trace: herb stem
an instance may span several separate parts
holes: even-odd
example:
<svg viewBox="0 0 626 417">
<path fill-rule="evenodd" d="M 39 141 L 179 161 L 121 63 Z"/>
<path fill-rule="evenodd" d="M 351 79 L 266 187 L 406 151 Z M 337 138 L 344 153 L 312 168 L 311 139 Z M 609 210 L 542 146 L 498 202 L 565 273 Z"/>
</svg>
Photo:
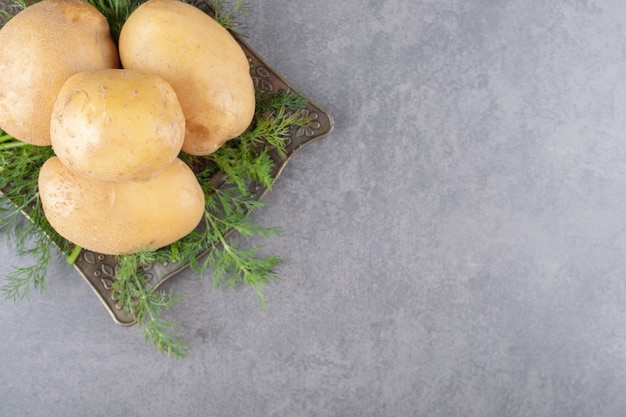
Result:
<svg viewBox="0 0 626 417">
<path fill-rule="evenodd" d="M 76 261 L 82 250 L 82 247 L 76 244 L 68 256 L 66 258 L 67 263 L 73 266 Z"/>
<path fill-rule="evenodd" d="M 7 143 L 1 143 L 0 141 L 0 151 L 10 149 L 22 147 L 24 146 L 28 146 L 28 144 L 27 143 L 15 140 L 16 141 L 5 142 Z"/>
</svg>

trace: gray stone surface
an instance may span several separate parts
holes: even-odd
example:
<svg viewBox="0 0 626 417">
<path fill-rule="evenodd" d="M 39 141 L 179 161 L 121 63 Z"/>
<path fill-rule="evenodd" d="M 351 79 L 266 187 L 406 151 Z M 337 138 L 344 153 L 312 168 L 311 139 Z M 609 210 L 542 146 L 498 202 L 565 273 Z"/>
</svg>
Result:
<svg viewBox="0 0 626 417">
<path fill-rule="evenodd" d="M 290 163 L 266 200 L 270 206 L 253 217 L 264 225 L 281 227 L 284 235 L 260 242 L 285 261 L 278 271 L 283 280 L 267 288 L 268 310 L 263 312 L 250 288 L 218 291 L 186 271 L 169 286 L 187 297 L 168 314 L 185 325 L 184 334 L 190 341 L 190 356 L 182 361 L 169 360 L 144 343 L 139 329 L 116 327 L 84 282 L 61 261 L 51 265 L 47 292 L 27 302 L 0 302 L 0 416 L 484 416 L 623 416 L 626 409 L 626 127 L 626 2 L 573 0 L 273 1 L 247 0 L 253 11 L 247 22 L 248 41 L 279 72 L 335 115 L 336 128 L 331 136 L 304 149 Z M 20 262 L 5 243 L 0 243 L 0 277 Z"/>
</svg>

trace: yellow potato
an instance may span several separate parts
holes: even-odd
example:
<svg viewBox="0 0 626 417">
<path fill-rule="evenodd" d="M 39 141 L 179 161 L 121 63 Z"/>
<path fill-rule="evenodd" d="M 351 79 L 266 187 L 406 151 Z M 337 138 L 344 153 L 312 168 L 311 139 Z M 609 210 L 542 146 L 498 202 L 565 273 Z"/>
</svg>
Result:
<svg viewBox="0 0 626 417">
<path fill-rule="evenodd" d="M 44 0 L 30 6 L 16 15 L 0 31 L 0 127 L 8 133 L 24 142 L 36 145 L 50 145 L 50 118 L 57 93 L 67 78 L 79 71 L 119 67 L 119 58 L 105 17 L 94 7 L 80 0 Z"/>
<path fill-rule="evenodd" d="M 119 37 L 119 49 L 122 67 L 157 74 L 168 80 L 176 92 L 186 118 L 186 135 L 182 150 L 192 155 L 204 155 L 214 152 L 226 141 L 240 135 L 251 124 L 255 106 L 254 88 L 250 73 L 250 64 L 240 46 L 228 31 L 208 15 L 195 7 L 177 0 L 149 0 L 134 11 L 123 26 Z"/>
<path fill-rule="evenodd" d="M 134 253 L 146 249 L 158 249 L 184 237 L 197 226 L 204 212 L 204 194 L 193 172 L 183 161 L 178 158 L 153 180 L 145 182 L 123 182 L 94 180 L 75 173 L 67 168 L 56 156 L 43 163 L 39 177 L 39 191 L 44 214 L 53 228 L 66 239 L 87 249 L 100 253 L 113 255 Z"/>
<path fill-rule="evenodd" d="M 183 144 L 185 122 L 183 113 L 174 91 L 167 81 L 157 75 L 140 73 L 132 70 L 110 69 L 105 70 L 81 72 L 69 78 L 61 88 L 54 107 L 50 127 L 52 147 L 59 158 L 66 166 L 76 172 L 94 179 L 124 181 L 144 181 L 152 179 L 177 157 Z"/>
</svg>

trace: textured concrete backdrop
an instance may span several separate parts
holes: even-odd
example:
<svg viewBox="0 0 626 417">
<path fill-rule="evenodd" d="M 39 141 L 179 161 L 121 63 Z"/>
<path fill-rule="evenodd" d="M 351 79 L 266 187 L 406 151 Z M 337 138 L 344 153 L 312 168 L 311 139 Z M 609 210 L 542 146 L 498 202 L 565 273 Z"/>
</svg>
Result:
<svg viewBox="0 0 626 417">
<path fill-rule="evenodd" d="M 248 42 L 279 72 L 334 115 L 336 127 L 331 136 L 304 149 L 290 163 L 266 200 L 270 206 L 253 217 L 264 225 L 281 227 L 284 235 L 264 241 L 266 252 L 282 256 L 281 280 L 267 289 L 268 310 L 263 312 L 250 288 L 216 291 L 187 271 L 169 286 L 187 297 L 169 313 L 170 319 L 185 323 L 184 335 L 190 339 L 190 356 L 184 361 L 168 360 L 144 343 L 139 329 L 115 326 L 88 287 L 74 271 L 57 261 L 51 267 L 47 292 L 27 302 L 0 302 L 0 416 L 91 416 L 481 416 L 623 416 L 626 409 L 626 229 L 626 3 L 612 0 L 427 0 L 329 1 L 247 0 L 253 11 L 247 21 Z M 0 243 L 0 277 L 20 262 L 5 243 Z"/>
</svg>

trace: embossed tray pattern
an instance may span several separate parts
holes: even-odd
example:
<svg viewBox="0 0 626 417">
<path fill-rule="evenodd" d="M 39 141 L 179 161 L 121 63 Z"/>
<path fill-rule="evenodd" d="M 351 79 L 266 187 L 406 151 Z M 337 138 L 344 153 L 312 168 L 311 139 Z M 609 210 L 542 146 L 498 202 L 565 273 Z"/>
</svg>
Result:
<svg viewBox="0 0 626 417">
<path fill-rule="evenodd" d="M 307 99 L 307 105 L 301 112 L 311 120 L 307 125 L 292 129 L 287 140 L 286 155 L 284 159 L 279 156 L 277 152 L 270 152 L 275 165 L 273 176 L 277 178 L 291 158 L 305 146 L 328 136 L 333 129 L 334 123 L 332 116 L 325 110 L 310 99 L 286 80 L 260 57 L 239 35 L 233 34 L 243 49 L 251 64 L 253 81 L 255 86 L 272 93 L 277 93 L 288 90 L 298 93 Z M 134 317 L 123 309 L 113 295 L 111 290 L 119 268 L 119 264 L 115 256 L 101 254 L 83 249 L 75 262 L 74 267 L 89 285 L 107 310 L 115 323 L 125 326 L 130 326 L 136 323 Z M 189 265 L 176 262 L 166 262 L 148 265 L 143 267 L 143 273 L 149 288 L 155 290 L 183 270 Z M 250 183 L 249 190 L 254 199 L 261 200 L 269 190 L 260 184 Z M 226 186 L 226 175 L 218 172 L 211 180 L 214 186 L 219 187 Z M 200 256 L 206 255 L 210 249 L 207 248 Z M 204 12 L 211 13 L 210 9 Z"/>
</svg>

